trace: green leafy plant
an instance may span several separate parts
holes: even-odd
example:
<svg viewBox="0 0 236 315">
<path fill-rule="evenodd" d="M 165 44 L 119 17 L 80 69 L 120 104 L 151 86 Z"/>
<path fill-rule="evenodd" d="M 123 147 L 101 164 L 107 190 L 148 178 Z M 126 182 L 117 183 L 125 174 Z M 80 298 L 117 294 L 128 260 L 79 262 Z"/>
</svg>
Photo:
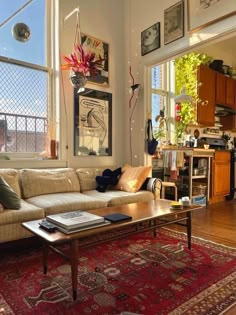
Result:
<svg viewBox="0 0 236 315">
<path fill-rule="evenodd" d="M 164 113 L 164 110 L 160 110 L 160 114 L 156 116 L 155 120 L 157 124 L 153 129 L 153 132 L 155 139 L 161 140 L 165 138 L 166 137 L 167 125 L 167 120 Z"/>
<path fill-rule="evenodd" d="M 212 62 L 213 58 L 205 54 L 201 54 L 192 52 L 181 57 L 175 59 L 174 63 L 175 65 L 175 79 L 176 95 L 180 94 L 182 89 L 185 88 L 188 95 L 192 96 L 193 100 L 192 102 L 185 102 L 181 103 L 180 120 L 176 123 L 175 127 L 176 137 L 176 143 L 180 139 L 188 126 L 196 122 L 196 114 L 197 102 L 199 101 L 198 94 L 197 67 L 201 64 L 206 64 L 208 65 Z"/>
</svg>

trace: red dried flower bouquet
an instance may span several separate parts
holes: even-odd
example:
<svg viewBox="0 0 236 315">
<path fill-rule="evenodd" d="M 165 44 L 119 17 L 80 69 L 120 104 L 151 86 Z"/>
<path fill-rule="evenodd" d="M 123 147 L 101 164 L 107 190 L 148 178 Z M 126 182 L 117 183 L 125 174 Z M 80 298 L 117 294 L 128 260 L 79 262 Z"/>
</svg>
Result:
<svg viewBox="0 0 236 315">
<path fill-rule="evenodd" d="M 96 56 L 94 52 L 90 52 L 85 50 L 82 45 L 75 44 L 74 51 L 75 52 L 70 55 L 70 57 L 63 55 L 64 60 L 68 63 L 61 66 L 62 70 L 68 70 L 70 69 L 76 72 L 82 73 L 85 77 L 90 76 L 94 76 L 98 75 L 99 71 L 99 68 L 101 68 L 103 59 L 99 56 L 99 59 L 96 59 Z"/>
</svg>

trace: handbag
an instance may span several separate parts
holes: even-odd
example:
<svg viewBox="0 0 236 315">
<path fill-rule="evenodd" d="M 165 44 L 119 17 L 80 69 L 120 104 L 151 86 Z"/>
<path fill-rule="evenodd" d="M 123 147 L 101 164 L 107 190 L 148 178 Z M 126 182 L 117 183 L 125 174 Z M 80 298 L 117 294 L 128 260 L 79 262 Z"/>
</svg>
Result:
<svg viewBox="0 0 236 315">
<path fill-rule="evenodd" d="M 152 125 L 152 120 L 150 119 L 148 119 L 147 124 L 147 150 L 148 154 L 153 155 L 155 153 L 157 145 L 158 145 L 158 141 L 154 138 L 153 134 Z"/>
</svg>

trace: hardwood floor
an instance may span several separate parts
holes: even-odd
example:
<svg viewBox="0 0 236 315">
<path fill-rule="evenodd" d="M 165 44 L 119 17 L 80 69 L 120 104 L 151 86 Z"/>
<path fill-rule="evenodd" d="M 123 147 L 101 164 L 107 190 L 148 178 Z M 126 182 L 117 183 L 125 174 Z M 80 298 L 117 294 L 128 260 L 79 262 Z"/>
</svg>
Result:
<svg viewBox="0 0 236 315">
<path fill-rule="evenodd" d="M 192 219 L 192 235 L 206 239 L 218 243 L 228 246 L 236 248 L 236 198 L 235 200 L 212 204 L 198 211 L 193 212 Z M 236 306 L 234 306 L 224 313 L 224 315 L 236 315 Z M 179 231 L 184 230 L 180 227 L 176 227 L 176 226 L 172 229 Z"/>
<path fill-rule="evenodd" d="M 213 241 L 228 246 L 232 247 L 236 247 L 236 198 L 235 200 L 222 202 L 209 205 L 198 211 L 192 213 L 192 235 Z M 180 231 L 183 228 L 179 227 L 172 227 L 176 230 Z"/>
</svg>

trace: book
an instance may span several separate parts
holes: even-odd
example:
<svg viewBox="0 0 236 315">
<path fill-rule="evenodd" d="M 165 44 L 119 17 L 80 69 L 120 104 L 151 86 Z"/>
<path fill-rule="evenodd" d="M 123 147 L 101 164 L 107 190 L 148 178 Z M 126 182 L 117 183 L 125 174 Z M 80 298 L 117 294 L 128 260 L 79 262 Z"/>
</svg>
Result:
<svg viewBox="0 0 236 315">
<path fill-rule="evenodd" d="M 84 211 L 82 211 L 78 210 L 78 211 L 69 212 L 67 213 L 63 213 L 51 215 L 46 216 L 46 219 L 50 222 L 54 223 L 56 225 L 68 230 L 79 228 L 93 224 L 104 223 L 105 220 L 104 217 L 100 216 Z"/>
<path fill-rule="evenodd" d="M 131 216 L 119 213 L 115 213 L 107 215 L 104 216 L 105 220 L 107 220 L 113 222 L 119 222 L 125 220 L 132 219 L 132 217 Z"/>
<path fill-rule="evenodd" d="M 75 233 L 82 231 L 85 231 L 86 230 L 95 228 L 105 226 L 111 223 L 111 222 L 104 220 L 104 222 L 90 225 L 78 228 L 70 229 L 66 229 L 60 226 L 57 226 L 57 230 L 58 230 L 66 234 L 70 234 Z"/>
</svg>

